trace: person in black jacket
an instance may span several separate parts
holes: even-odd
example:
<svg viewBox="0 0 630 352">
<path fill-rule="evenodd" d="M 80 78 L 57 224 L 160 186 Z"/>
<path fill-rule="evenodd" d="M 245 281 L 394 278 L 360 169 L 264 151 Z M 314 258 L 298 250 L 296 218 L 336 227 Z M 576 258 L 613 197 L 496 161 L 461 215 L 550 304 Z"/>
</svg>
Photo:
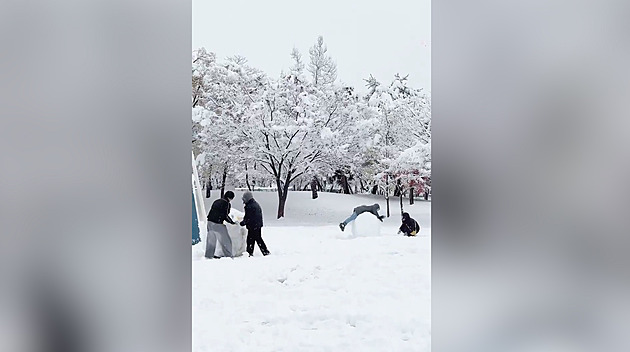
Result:
<svg viewBox="0 0 630 352">
<path fill-rule="evenodd" d="M 246 226 L 248 233 L 246 241 L 246 250 L 250 256 L 253 256 L 255 242 L 257 243 L 263 255 L 265 256 L 269 254 L 269 252 L 264 241 L 263 241 L 261 232 L 263 225 L 263 216 L 261 206 L 254 200 L 252 193 L 248 191 L 243 194 L 242 198 L 244 205 L 245 214 L 243 219 L 240 223 L 241 226 Z"/>
<path fill-rule="evenodd" d="M 231 191 L 227 191 L 223 198 L 215 200 L 212 205 L 207 217 L 208 222 L 207 227 L 208 232 L 207 239 L 205 257 L 210 258 L 219 258 L 215 254 L 217 239 L 221 247 L 224 255 L 232 258 L 232 242 L 224 222 L 225 221 L 231 224 L 236 224 L 229 216 L 231 206 L 230 201 L 234 199 L 234 193 Z"/>
<path fill-rule="evenodd" d="M 385 216 L 379 215 L 378 211 L 380 208 L 379 204 L 376 203 L 370 206 L 366 205 L 359 206 L 353 209 L 353 214 L 343 222 L 338 225 L 343 232 L 349 222 L 353 221 L 361 214 L 365 212 L 373 213 L 371 214 L 375 215 L 382 223 Z"/>
<path fill-rule="evenodd" d="M 398 234 L 403 233 L 407 236 L 414 236 L 420 231 L 420 227 L 416 220 L 412 219 L 409 214 L 405 212 L 402 216 L 402 224 L 399 229 Z"/>
</svg>

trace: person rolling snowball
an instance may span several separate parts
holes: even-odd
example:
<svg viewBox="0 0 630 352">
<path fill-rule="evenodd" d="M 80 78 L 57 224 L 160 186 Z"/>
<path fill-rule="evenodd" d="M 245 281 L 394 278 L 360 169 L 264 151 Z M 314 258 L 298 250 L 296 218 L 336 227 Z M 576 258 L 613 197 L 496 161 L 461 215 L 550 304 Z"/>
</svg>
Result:
<svg viewBox="0 0 630 352">
<path fill-rule="evenodd" d="M 412 218 L 411 218 L 409 214 L 405 212 L 402 216 L 402 224 L 399 229 L 398 234 L 404 233 L 406 237 L 407 236 L 415 236 L 420 231 L 420 227 L 417 221 Z"/>
<path fill-rule="evenodd" d="M 369 206 L 365 205 L 359 206 L 353 209 L 353 214 L 349 217 L 343 222 L 338 225 L 343 232 L 347 224 L 353 221 L 361 214 L 367 212 L 371 213 L 377 217 L 382 223 L 384 216 L 378 214 L 378 210 L 380 210 L 380 206 L 378 204 L 374 204 Z"/>
<path fill-rule="evenodd" d="M 241 226 L 246 226 L 248 233 L 246 242 L 247 246 L 246 250 L 251 258 L 253 255 L 255 244 L 256 242 L 264 256 L 270 254 L 262 238 L 263 216 L 261 207 L 255 200 L 251 192 L 248 191 L 243 194 L 242 199 L 244 206 L 245 214 L 243 219 L 240 223 Z"/>
<path fill-rule="evenodd" d="M 232 242 L 226 226 L 223 222 L 225 221 L 231 224 L 236 224 L 229 216 L 231 206 L 230 201 L 234 199 L 234 193 L 231 191 L 227 191 L 224 195 L 224 197 L 214 201 L 207 217 L 208 222 L 207 227 L 208 232 L 207 236 L 205 257 L 218 259 L 219 257 L 215 255 L 217 239 L 221 247 L 224 256 L 232 257 Z"/>
</svg>

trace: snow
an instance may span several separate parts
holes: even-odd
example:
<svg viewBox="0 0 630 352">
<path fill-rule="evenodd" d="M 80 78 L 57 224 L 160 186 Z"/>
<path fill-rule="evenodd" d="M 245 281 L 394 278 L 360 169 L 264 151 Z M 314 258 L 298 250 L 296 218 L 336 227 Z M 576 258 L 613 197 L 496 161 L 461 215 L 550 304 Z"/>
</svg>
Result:
<svg viewBox="0 0 630 352">
<path fill-rule="evenodd" d="M 247 231 L 245 227 L 238 225 L 243 219 L 244 213 L 235 209 L 231 209 L 230 216 L 236 224 L 234 225 L 230 224 L 226 224 L 232 243 L 232 252 L 235 257 L 243 255 L 246 251 L 246 243 Z M 223 256 L 223 251 L 217 245 L 217 249 L 215 255 L 219 256 Z"/>
<path fill-rule="evenodd" d="M 381 222 L 373 214 L 369 213 L 362 213 L 355 220 L 351 222 L 351 232 L 353 237 L 375 237 L 381 235 Z"/>
<path fill-rule="evenodd" d="M 321 138 L 324 139 L 329 139 L 334 138 L 334 134 L 330 128 L 326 127 L 323 127 L 321 131 Z"/>
<path fill-rule="evenodd" d="M 382 215 L 386 208 L 384 199 L 376 196 L 320 193 L 318 199 L 310 200 L 310 192 L 289 192 L 285 219 L 276 220 L 277 194 L 273 192 L 254 192 L 254 196 L 263 208 L 265 224 L 262 235 L 271 253 L 264 258 L 256 247 L 254 257 L 203 259 L 204 237 L 201 244 L 193 246 L 193 351 L 430 351 L 431 327 L 430 202 L 419 201 L 413 206 L 405 205 L 405 210 L 421 224 L 422 230 L 418 236 L 411 238 L 396 234 L 400 221 L 400 209 L 396 198 L 391 198 L 392 216 L 381 223 L 371 214 L 363 214 L 356 220 L 373 218 L 381 228 L 380 235 L 370 232 L 355 238 L 349 236 L 349 227 L 343 232 L 337 227 L 358 205 L 380 203 Z M 239 200 L 242 192 L 237 192 L 232 205 L 235 212 L 243 207 Z M 213 197 L 205 200 L 208 207 L 219 193 L 213 192 Z"/>
</svg>

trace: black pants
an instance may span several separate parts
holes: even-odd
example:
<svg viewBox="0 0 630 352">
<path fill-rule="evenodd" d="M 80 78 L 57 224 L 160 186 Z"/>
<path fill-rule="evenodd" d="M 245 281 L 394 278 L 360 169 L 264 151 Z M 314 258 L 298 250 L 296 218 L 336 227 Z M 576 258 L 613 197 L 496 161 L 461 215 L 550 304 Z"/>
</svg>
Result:
<svg viewBox="0 0 630 352">
<path fill-rule="evenodd" d="M 253 230 L 253 229 L 248 230 L 248 234 L 246 242 L 247 247 L 247 251 L 249 255 L 253 255 L 255 242 L 257 243 L 263 255 L 270 254 L 261 236 L 261 228 Z"/>
</svg>

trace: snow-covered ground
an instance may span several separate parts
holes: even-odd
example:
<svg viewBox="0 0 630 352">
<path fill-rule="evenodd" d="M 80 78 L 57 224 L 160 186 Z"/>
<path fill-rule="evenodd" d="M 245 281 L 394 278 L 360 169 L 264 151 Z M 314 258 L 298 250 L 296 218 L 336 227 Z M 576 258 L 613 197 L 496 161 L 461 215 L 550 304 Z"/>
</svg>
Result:
<svg viewBox="0 0 630 352">
<path fill-rule="evenodd" d="M 265 218 L 263 237 L 272 255 L 263 258 L 258 247 L 254 257 L 223 258 L 210 260 L 203 258 L 205 239 L 193 248 L 193 351 L 430 351 L 431 311 L 430 202 L 419 201 L 413 206 L 405 205 L 405 210 L 420 223 L 422 229 L 418 237 L 410 238 L 395 234 L 401 218 L 398 198 L 391 198 L 392 217 L 384 220 L 380 236 L 350 238 L 350 226 L 343 232 L 337 227 L 357 205 L 379 203 L 385 215 L 385 201 L 380 197 L 368 195 L 348 195 L 321 193 L 317 200 L 310 199 L 310 192 L 290 192 L 285 219 L 276 220 L 277 193 L 257 192 L 253 195 L 262 206 Z M 242 211 L 241 192 L 237 192 L 232 206 Z M 206 200 L 207 210 L 219 194 L 215 191 L 212 198 Z"/>
</svg>

